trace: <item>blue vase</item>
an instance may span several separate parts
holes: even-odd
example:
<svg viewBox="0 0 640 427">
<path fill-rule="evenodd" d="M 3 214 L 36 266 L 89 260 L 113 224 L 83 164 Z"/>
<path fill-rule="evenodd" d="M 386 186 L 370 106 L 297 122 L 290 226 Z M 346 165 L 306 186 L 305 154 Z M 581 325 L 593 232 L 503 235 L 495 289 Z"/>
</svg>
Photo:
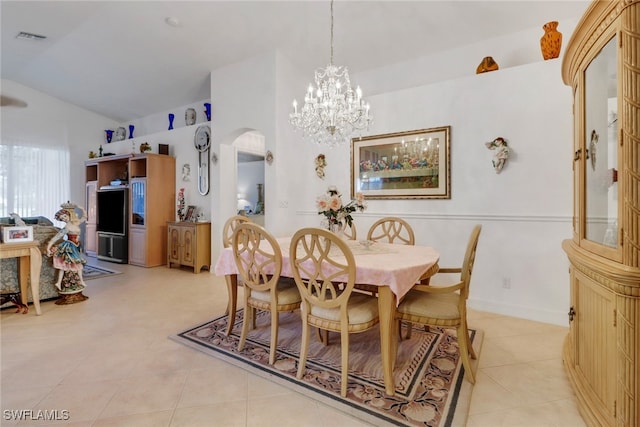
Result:
<svg viewBox="0 0 640 427">
<path fill-rule="evenodd" d="M 111 143 L 113 135 L 114 130 L 105 130 L 106 140 L 107 143 Z"/>
<path fill-rule="evenodd" d="M 133 137 L 134 129 L 134 125 L 129 125 L 129 139 L 132 139 Z"/>
<path fill-rule="evenodd" d="M 205 108 L 205 112 L 207 120 L 208 121 L 212 120 L 211 119 L 211 104 L 209 103 L 204 103 Z"/>
<path fill-rule="evenodd" d="M 169 113 L 168 116 L 169 121 L 169 125 L 168 130 L 172 130 L 173 128 L 173 123 L 175 116 L 173 113 Z"/>
</svg>

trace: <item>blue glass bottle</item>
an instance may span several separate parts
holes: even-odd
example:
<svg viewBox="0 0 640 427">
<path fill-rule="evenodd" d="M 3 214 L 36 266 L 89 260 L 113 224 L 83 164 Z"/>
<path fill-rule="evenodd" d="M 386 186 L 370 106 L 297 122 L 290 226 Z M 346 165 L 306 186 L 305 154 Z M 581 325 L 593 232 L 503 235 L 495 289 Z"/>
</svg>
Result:
<svg viewBox="0 0 640 427">
<path fill-rule="evenodd" d="M 168 115 L 169 125 L 168 130 L 172 130 L 173 128 L 173 123 L 175 116 L 173 113 L 169 113 Z"/>
<path fill-rule="evenodd" d="M 129 139 L 132 139 L 133 137 L 134 129 L 134 125 L 129 125 Z"/>
<path fill-rule="evenodd" d="M 207 119 L 207 121 L 210 121 L 211 119 L 211 104 L 209 103 L 204 103 L 205 108 L 205 112 Z"/>
</svg>

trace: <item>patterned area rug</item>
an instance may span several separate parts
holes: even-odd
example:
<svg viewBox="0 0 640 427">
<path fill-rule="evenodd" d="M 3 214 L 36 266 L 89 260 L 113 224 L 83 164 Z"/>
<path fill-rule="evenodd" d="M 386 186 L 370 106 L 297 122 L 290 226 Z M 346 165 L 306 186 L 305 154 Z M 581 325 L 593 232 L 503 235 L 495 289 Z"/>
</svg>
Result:
<svg viewBox="0 0 640 427">
<path fill-rule="evenodd" d="M 243 320 L 243 310 L 238 310 L 232 336 L 226 337 L 227 316 L 223 316 L 170 337 L 171 339 L 228 362 L 320 401 L 374 425 L 465 426 L 473 386 L 464 377 L 464 369 L 459 358 L 455 330 L 432 328 L 427 332 L 422 327 L 414 326 L 411 339 L 400 341 L 394 374 L 396 389 L 395 397 L 384 394 L 384 387 L 378 328 L 362 333 L 350 335 L 348 395 L 346 399 L 340 396 L 340 339 L 338 334 L 331 333 L 329 346 L 322 345 L 313 331 L 308 357 L 306 373 L 300 381 L 295 378 L 299 357 L 301 325 L 299 313 L 281 313 L 278 348 L 275 365 L 268 365 L 270 328 L 268 312 L 258 312 L 256 329 L 250 331 L 243 352 L 237 352 L 237 346 Z M 477 329 L 470 332 L 476 354 L 480 355 L 482 332 Z M 476 369 L 478 360 L 472 360 L 472 369 Z"/>
<path fill-rule="evenodd" d="M 121 274 L 121 272 L 101 267 L 86 264 L 83 268 L 83 280 L 89 280 L 99 278 L 110 275 Z"/>
</svg>

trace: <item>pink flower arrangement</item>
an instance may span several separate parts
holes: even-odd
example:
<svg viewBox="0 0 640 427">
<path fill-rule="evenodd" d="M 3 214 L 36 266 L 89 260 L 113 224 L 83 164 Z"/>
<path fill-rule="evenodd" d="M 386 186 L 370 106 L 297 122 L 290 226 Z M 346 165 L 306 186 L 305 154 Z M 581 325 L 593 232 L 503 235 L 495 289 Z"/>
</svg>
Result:
<svg viewBox="0 0 640 427">
<path fill-rule="evenodd" d="M 185 198 L 184 194 L 185 190 L 184 188 L 180 188 L 178 194 L 177 214 L 180 221 L 184 221 L 185 217 Z"/>
<path fill-rule="evenodd" d="M 351 214 L 357 210 L 362 211 L 366 209 L 365 199 L 362 193 L 357 193 L 355 198 L 351 200 L 348 204 L 343 205 L 341 195 L 335 186 L 330 186 L 325 194 L 317 198 L 316 203 L 319 215 L 324 215 L 328 223 L 329 227 L 333 224 L 343 224 L 343 222 L 351 226 L 353 219 Z"/>
</svg>

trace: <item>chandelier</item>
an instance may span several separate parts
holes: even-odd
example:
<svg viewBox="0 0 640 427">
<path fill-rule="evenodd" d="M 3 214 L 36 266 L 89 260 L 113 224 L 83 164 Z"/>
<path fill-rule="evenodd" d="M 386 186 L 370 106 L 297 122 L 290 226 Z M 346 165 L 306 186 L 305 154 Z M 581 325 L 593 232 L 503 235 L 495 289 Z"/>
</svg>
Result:
<svg viewBox="0 0 640 427">
<path fill-rule="evenodd" d="M 333 65 L 333 0 L 331 0 L 331 37 L 330 64 L 324 69 L 315 70 L 315 87 L 311 83 L 306 93 L 304 106 L 299 110 L 297 100 L 293 100 L 293 111 L 289 116 L 290 123 L 297 129 L 302 131 L 303 136 L 317 143 L 325 143 L 331 147 L 339 145 L 349 140 L 356 131 L 367 129 L 372 118 L 369 113 L 370 106 L 362 98 L 362 92 L 359 85 L 354 92 L 352 88 L 347 68 Z"/>
</svg>

